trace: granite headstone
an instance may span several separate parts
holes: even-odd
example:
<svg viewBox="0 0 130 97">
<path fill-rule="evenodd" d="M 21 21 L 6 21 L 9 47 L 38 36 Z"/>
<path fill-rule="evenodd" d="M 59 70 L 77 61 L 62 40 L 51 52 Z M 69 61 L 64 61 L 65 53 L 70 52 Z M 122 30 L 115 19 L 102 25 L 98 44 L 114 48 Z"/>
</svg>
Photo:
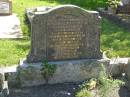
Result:
<svg viewBox="0 0 130 97">
<path fill-rule="evenodd" d="M 40 62 L 44 59 L 47 59 L 51 61 L 60 60 L 66 60 L 85 59 L 98 59 L 102 58 L 102 54 L 100 51 L 100 20 L 99 13 L 95 11 L 88 11 L 79 7 L 72 5 L 63 5 L 58 7 L 50 8 L 45 8 L 46 10 L 39 11 L 37 10 L 32 11 L 31 18 L 32 16 L 31 25 L 31 47 L 29 55 L 27 57 L 27 62 Z"/>
</svg>

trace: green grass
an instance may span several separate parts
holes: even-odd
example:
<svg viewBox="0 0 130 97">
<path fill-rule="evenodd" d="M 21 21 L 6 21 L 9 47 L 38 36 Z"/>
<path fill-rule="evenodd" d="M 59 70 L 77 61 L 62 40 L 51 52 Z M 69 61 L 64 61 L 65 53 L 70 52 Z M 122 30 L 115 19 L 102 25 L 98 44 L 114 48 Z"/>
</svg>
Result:
<svg viewBox="0 0 130 97">
<path fill-rule="evenodd" d="M 93 78 L 84 82 L 80 85 L 79 89 L 76 93 L 76 97 L 115 97 L 116 94 L 118 94 L 118 92 L 120 88 L 120 87 L 124 86 L 126 82 L 124 81 L 126 80 L 121 79 L 123 80 L 118 79 L 114 79 L 111 77 L 110 77 L 107 75 L 105 66 L 102 64 L 101 64 L 99 75 L 97 79 Z"/>
<path fill-rule="evenodd" d="M 28 53 L 30 44 L 30 40 L 29 39 L 17 40 L 13 40 L 3 39 L 1 40 L 0 41 L 0 65 L 2 66 L 7 65 L 11 65 L 18 64 L 18 63 L 20 59 L 21 58 L 25 58 Z M 21 23 L 21 25 L 24 36 L 29 37 L 30 33 L 30 32 L 26 23 L 25 22 L 25 9 L 28 8 L 38 6 L 54 6 L 59 4 L 55 2 L 51 3 L 53 2 L 51 2 L 36 0 L 13 0 L 13 13 L 16 13 L 20 19 Z"/>
<path fill-rule="evenodd" d="M 102 24 L 101 41 L 101 47 L 102 51 L 108 50 L 108 56 L 111 57 L 115 56 L 126 57 L 130 57 L 130 40 L 129 42 L 130 36 L 130 32 L 129 32 L 118 26 L 112 23 L 105 19 L 103 19 Z M 69 3 L 79 5 L 84 7 L 88 9 L 94 9 L 96 3 L 94 2 L 98 2 L 98 5 L 96 6 L 104 6 L 104 4 L 105 0 L 86 0 L 88 1 L 81 0 L 79 3 L 79 0 L 73 1 L 75 0 L 64 0 L 64 2 L 60 2 L 63 0 L 54 0 L 54 2 L 48 2 L 48 0 L 13 0 L 13 12 L 17 14 L 20 19 L 22 28 L 24 35 L 24 36 L 29 37 L 30 33 L 30 32 L 26 23 L 25 22 L 25 9 L 28 8 L 38 6 L 55 6 L 61 4 Z M 26 54 L 27 56 L 29 49 L 30 41 L 29 39 L 19 40 L 8 40 L 4 39 L 6 40 L 0 40 L 0 64 L 3 65 L 8 64 L 6 65 L 17 64 L 20 58 L 26 57 Z M 83 5 L 85 4 L 86 2 L 86 5 Z M 84 2 L 84 4 L 82 3 Z"/>
<path fill-rule="evenodd" d="M 72 4 L 83 7 L 88 9 L 93 10 L 97 9 L 99 7 L 104 7 L 108 4 L 106 4 L 107 0 L 51 0 L 53 1 L 57 1 L 58 3 L 67 4 Z M 43 1 L 45 0 L 40 0 Z M 49 1 L 50 0 L 48 0 L 48 1 Z"/>
<path fill-rule="evenodd" d="M 22 29 L 24 34 L 24 36 L 29 36 L 30 34 L 27 24 L 25 22 L 25 16 L 26 8 L 30 8 L 38 6 L 55 6 L 59 4 L 56 2 L 47 2 L 46 0 L 42 1 L 38 0 L 13 0 L 13 11 L 15 14 L 16 12 L 19 17 L 21 22 Z"/>
<path fill-rule="evenodd" d="M 20 58 L 22 58 L 26 57 L 27 54 L 29 50 L 29 44 L 30 44 L 29 40 L 25 39 L 21 40 L 0 40 L 0 64 L 2 65 L 6 65 L 17 64 L 18 63 Z"/>
<path fill-rule="evenodd" d="M 130 57 L 130 31 L 128 31 L 117 25 L 112 23 L 105 19 L 103 19 L 102 24 L 101 39 L 101 48 L 103 51 L 107 51 L 108 56 L 111 57 L 118 57 L 116 56 L 123 57 Z"/>
</svg>

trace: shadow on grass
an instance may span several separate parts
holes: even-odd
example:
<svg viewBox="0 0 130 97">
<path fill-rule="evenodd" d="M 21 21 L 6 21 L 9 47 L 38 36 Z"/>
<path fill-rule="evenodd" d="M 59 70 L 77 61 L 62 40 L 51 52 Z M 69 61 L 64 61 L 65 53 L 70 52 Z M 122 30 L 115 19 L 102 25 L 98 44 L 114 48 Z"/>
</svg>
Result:
<svg viewBox="0 0 130 97">
<path fill-rule="evenodd" d="M 30 48 L 30 40 L 28 39 L 20 39 L 15 41 L 21 41 L 15 45 L 16 48 L 21 51 L 22 50 L 24 52 L 29 50 Z"/>
<path fill-rule="evenodd" d="M 124 28 L 117 25 L 113 23 L 108 21 L 107 19 L 103 19 L 102 21 L 102 25 L 101 38 L 101 47 L 103 51 L 109 51 L 108 54 L 109 52 L 108 56 L 111 57 L 118 57 L 116 56 L 124 57 L 128 57 L 130 56 L 130 52 L 129 48 L 130 50 L 129 44 L 130 46 L 130 40 L 129 42 L 130 36 L 130 32 L 124 29 Z"/>
<path fill-rule="evenodd" d="M 17 44 L 16 47 L 17 49 L 22 50 L 24 51 L 29 50 L 30 46 L 30 45 L 26 43 L 27 44 Z"/>
<path fill-rule="evenodd" d="M 85 8 L 93 10 L 92 9 L 94 10 L 98 8 L 99 7 L 106 7 L 106 1 L 108 0 L 48 0 L 45 1 L 51 2 L 56 2 L 60 4 L 71 4 L 79 6 Z M 44 1 L 46 0 L 40 0 L 40 1 Z"/>
</svg>

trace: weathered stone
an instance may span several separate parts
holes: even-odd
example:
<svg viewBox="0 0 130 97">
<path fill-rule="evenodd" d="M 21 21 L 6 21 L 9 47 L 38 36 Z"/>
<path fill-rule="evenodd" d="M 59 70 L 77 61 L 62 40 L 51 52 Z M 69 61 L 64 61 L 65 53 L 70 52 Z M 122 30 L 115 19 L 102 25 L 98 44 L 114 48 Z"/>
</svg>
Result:
<svg viewBox="0 0 130 97">
<path fill-rule="evenodd" d="M 126 68 L 126 74 L 129 81 L 130 83 L 130 58 L 129 58 L 127 67 Z M 129 85 L 130 85 L 130 84 L 129 83 Z"/>
<path fill-rule="evenodd" d="M 30 18 L 31 24 L 31 49 L 29 54 L 27 58 L 27 62 L 39 62 L 43 60 L 43 59 L 47 59 L 52 61 L 55 60 L 63 60 L 82 59 L 99 59 L 103 56 L 102 55 L 100 51 L 100 25 L 100 20 L 98 12 L 92 11 L 88 11 L 79 7 L 72 5 L 64 5 L 53 8 L 47 9 L 42 11 L 40 10 L 39 12 L 34 10 L 30 16 L 34 18 Z"/>
<path fill-rule="evenodd" d="M 0 97 L 7 97 L 9 95 L 8 82 L 9 81 L 5 81 L 5 75 L 3 70 L 1 73 L 0 71 Z"/>
<path fill-rule="evenodd" d="M 99 71 L 100 73 L 100 68 L 101 64 L 105 64 L 104 65 L 106 69 L 107 74 L 111 74 L 113 76 L 122 76 L 123 73 L 127 73 L 126 74 L 125 78 L 126 76 L 130 81 L 130 70 L 129 72 L 130 66 L 130 58 L 115 58 L 111 59 L 104 59 L 100 60 L 92 59 L 80 60 L 66 61 L 48 62 L 51 64 L 55 64 L 56 66 L 56 70 L 53 76 L 49 80 L 49 84 L 61 83 L 68 82 L 79 82 L 87 79 L 92 78 L 98 77 Z M 46 84 L 45 80 L 41 74 L 41 71 L 40 71 L 42 67 L 41 66 L 42 63 L 27 63 L 25 59 L 20 61 L 20 66 L 18 67 L 14 66 L 13 72 L 8 68 L 5 69 L 8 69 L 3 71 L 8 71 L 12 72 L 12 73 L 7 72 L 10 74 L 9 75 L 8 80 L 10 85 L 17 86 L 32 86 L 37 85 Z M 17 70 L 17 71 L 14 70 L 18 69 Z M 12 67 L 11 68 L 12 70 Z"/>
<path fill-rule="evenodd" d="M 10 0 L 0 0 L 0 15 L 8 15 L 12 14 L 12 1 Z"/>
<path fill-rule="evenodd" d="M 127 73 L 127 69 L 129 62 L 128 63 L 129 58 L 114 58 L 110 60 L 110 64 L 109 69 L 110 73 L 114 76 L 122 76 L 122 73 Z"/>
<path fill-rule="evenodd" d="M 97 78 L 101 69 L 101 64 L 105 64 L 104 65 L 106 68 L 109 67 L 109 60 L 103 60 L 105 59 L 99 60 L 94 59 L 90 59 L 88 60 L 80 60 L 66 61 L 50 62 L 48 63 L 53 64 L 57 65 L 56 66 L 56 70 L 52 77 L 49 79 L 48 83 L 51 84 L 61 83 L 68 82 L 80 82 L 90 78 Z M 41 74 L 40 70 L 41 70 L 42 67 L 41 66 L 42 63 L 27 63 L 27 62 L 22 60 L 20 64 L 20 66 L 18 70 L 19 72 L 19 79 L 20 77 L 21 86 L 33 86 L 37 85 L 46 84 L 45 80 Z"/>
<path fill-rule="evenodd" d="M 129 28 L 130 22 L 129 15 L 125 14 L 125 16 L 129 19 L 124 19 L 124 18 L 117 14 L 115 14 L 107 13 L 109 12 L 101 8 L 97 10 L 99 11 L 99 12 L 102 17 L 106 18 L 112 22 L 116 23 L 117 25 L 121 25 L 120 26 L 125 28 L 126 29 L 130 31 L 130 26 Z"/>
<path fill-rule="evenodd" d="M 13 15 L 5 16 L 0 16 L 0 38 L 23 38 L 22 29 L 21 31 L 20 21 L 16 14 L 11 14 Z"/>
<path fill-rule="evenodd" d="M 8 85 L 8 81 L 4 81 L 4 84 L 2 92 L 3 97 L 8 97 L 9 93 Z"/>
<path fill-rule="evenodd" d="M 121 0 L 122 3 L 126 5 L 126 4 L 130 4 L 130 0 Z"/>
<path fill-rule="evenodd" d="M 2 91 L 4 85 L 5 75 L 4 77 L 4 72 L 1 72 L 0 75 L 0 91 Z"/>
</svg>

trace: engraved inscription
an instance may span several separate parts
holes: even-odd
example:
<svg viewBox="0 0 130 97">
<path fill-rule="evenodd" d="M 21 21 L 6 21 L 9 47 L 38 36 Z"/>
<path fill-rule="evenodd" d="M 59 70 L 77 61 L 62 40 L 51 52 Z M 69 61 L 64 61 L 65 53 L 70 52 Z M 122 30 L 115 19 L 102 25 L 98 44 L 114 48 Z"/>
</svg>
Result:
<svg viewBox="0 0 130 97">
<path fill-rule="evenodd" d="M 83 28 L 84 20 L 81 18 L 75 18 L 71 15 L 67 15 L 61 16 L 61 14 L 59 18 L 53 17 L 52 18 L 48 20 L 47 24 L 48 36 L 47 34 L 48 38 L 48 54 L 47 52 L 48 59 L 62 60 L 67 59 L 74 59 L 81 58 L 82 55 L 85 49 L 83 48 L 87 47 L 85 45 L 85 35 L 86 37 L 84 30 L 83 32 Z"/>
<path fill-rule="evenodd" d="M 9 7 L 9 3 L 7 2 L 0 1 L 0 14 L 5 13 L 9 13 L 10 9 Z"/>
</svg>

